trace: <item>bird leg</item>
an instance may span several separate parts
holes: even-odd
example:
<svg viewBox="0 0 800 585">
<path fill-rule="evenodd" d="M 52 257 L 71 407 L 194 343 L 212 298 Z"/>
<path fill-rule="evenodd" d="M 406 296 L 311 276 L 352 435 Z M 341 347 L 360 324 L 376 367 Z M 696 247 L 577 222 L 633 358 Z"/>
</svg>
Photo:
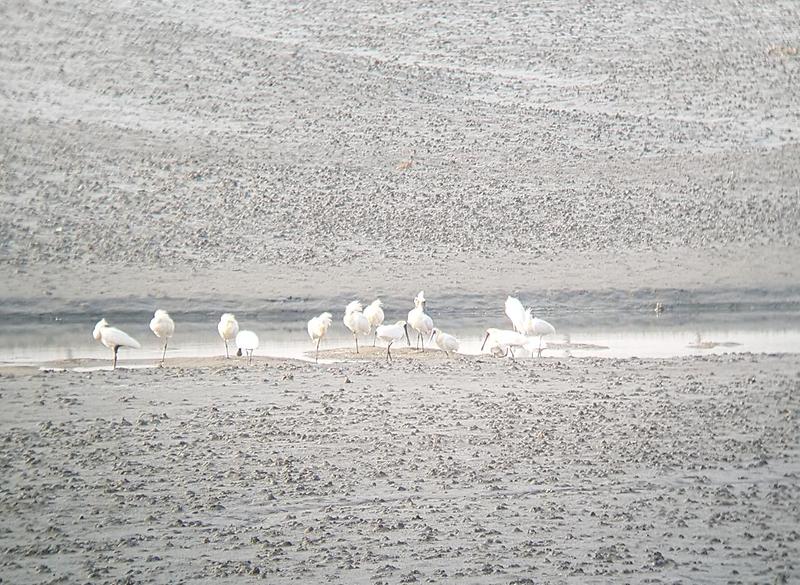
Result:
<svg viewBox="0 0 800 585">
<path fill-rule="evenodd" d="M 391 346 L 393 342 L 393 341 L 389 343 L 387 347 L 387 360 L 390 364 L 392 361 L 392 359 L 390 351 Z"/>
<path fill-rule="evenodd" d="M 113 360 L 112 369 L 116 369 L 117 359 L 117 354 L 119 347 L 120 346 L 114 346 L 113 351 Z"/>
<path fill-rule="evenodd" d="M 247 350 L 248 360 L 248 365 L 252 365 L 252 359 L 254 350 L 250 349 Z"/>
<path fill-rule="evenodd" d="M 316 347 L 315 362 L 316 363 L 318 363 L 318 359 L 319 347 L 321 339 L 320 337 L 317 341 Z"/>
<path fill-rule="evenodd" d="M 376 329 L 373 340 L 373 347 L 376 347 L 377 335 L 377 326 Z"/>
<path fill-rule="evenodd" d="M 356 352 L 357 354 L 359 353 L 358 344 L 358 339 L 356 334 L 354 333 L 355 344 L 356 348 Z"/>
<path fill-rule="evenodd" d="M 540 336 L 540 340 L 537 357 L 541 357 L 542 349 L 541 345 L 542 343 L 542 336 Z"/>
<path fill-rule="evenodd" d="M 511 355 L 512 361 L 513 362 L 515 362 L 515 357 L 513 351 L 512 352 L 510 345 L 507 350 L 507 352 Z"/>
<path fill-rule="evenodd" d="M 162 355 L 161 366 L 162 367 L 164 366 L 166 350 L 167 350 L 168 339 L 166 339 L 164 345 L 164 350 Z"/>
<path fill-rule="evenodd" d="M 424 352 L 424 337 L 420 332 L 420 336 L 422 347 L 422 352 Z"/>
<path fill-rule="evenodd" d="M 229 354 L 227 341 L 228 340 L 224 339 L 225 348 L 226 352 L 226 359 L 229 359 Z"/>
</svg>

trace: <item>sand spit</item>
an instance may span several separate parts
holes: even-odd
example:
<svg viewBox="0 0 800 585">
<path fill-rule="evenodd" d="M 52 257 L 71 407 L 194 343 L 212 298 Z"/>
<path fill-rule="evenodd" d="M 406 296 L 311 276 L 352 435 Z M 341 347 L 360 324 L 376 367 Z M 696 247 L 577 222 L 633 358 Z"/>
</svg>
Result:
<svg viewBox="0 0 800 585">
<path fill-rule="evenodd" d="M 800 449 L 800 356 L 736 356 L 671 360 L 531 360 L 515 364 L 487 358 L 413 362 L 399 358 L 391 367 L 379 361 L 326 365 L 274 362 L 248 367 L 222 365 L 88 373 L 0 372 L 0 526 L 1 574 L 5 582 L 179 583 L 206 580 L 221 583 L 262 578 L 270 582 L 419 583 L 752 582 L 792 582 L 800 577 Z"/>
</svg>

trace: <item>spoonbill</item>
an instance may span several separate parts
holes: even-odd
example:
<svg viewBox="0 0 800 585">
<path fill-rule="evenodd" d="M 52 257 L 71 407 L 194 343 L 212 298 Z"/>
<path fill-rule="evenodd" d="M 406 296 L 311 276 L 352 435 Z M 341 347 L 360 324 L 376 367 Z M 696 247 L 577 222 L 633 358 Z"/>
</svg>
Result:
<svg viewBox="0 0 800 585">
<path fill-rule="evenodd" d="M 345 311 L 345 315 L 343 319 L 344 324 L 352 333 L 355 339 L 356 353 L 359 353 L 358 346 L 358 335 L 368 335 L 370 331 L 370 325 L 368 320 L 364 315 L 362 311 L 362 306 L 360 302 L 356 300 L 348 304 Z"/>
<path fill-rule="evenodd" d="M 525 322 L 522 331 L 525 335 L 532 336 L 538 336 L 539 338 L 538 357 L 541 357 L 542 349 L 541 345 L 543 336 L 551 335 L 555 333 L 555 328 L 548 322 L 534 316 L 532 309 L 528 308 L 525 312 Z"/>
<path fill-rule="evenodd" d="M 318 356 L 320 341 L 326 334 L 332 322 L 332 314 L 328 312 L 324 312 L 317 317 L 315 317 L 308 321 L 307 328 L 309 336 L 313 342 L 316 342 L 315 362 L 318 363 Z"/>
<path fill-rule="evenodd" d="M 424 312 L 426 301 L 424 297 L 424 291 L 420 291 L 414 299 L 415 308 L 409 312 L 407 322 L 418 334 L 417 339 L 417 349 L 422 343 L 422 350 L 424 353 L 424 337 L 430 334 L 434 327 L 432 318 Z M 409 344 L 410 347 L 410 339 Z"/>
<path fill-rule="evenodd" d="M 226 359 L 229 358 L 228 342 L 235 339 L 239 331 L 239 326 L 234 314 L 226 313 L 221 316 L 218 326 L 218 331 L 225 344 L 226 355 Z"/>
<path fill-rule="evenodd" d="M 117 358 L 117 354 L 120 347 L 128 347 L 137 349 L 141 348 L 140 343 L 124 332 L 114 327 L 110 327 L 106 319 L 101 319 L 95 326 L 93 332 L 94 339 L 101 342 L 105 346 L 113 351 L 113 356 L 112 369 L 116 369 Z"/>
<path fill-rule="evenodd" d="M 150 322 L 150 329 L 159 339 L 163 339 L 163 351 L 161 365 L 163 368 L 168 342 L 173 335 L 175 330 L 175 326 L 174 322 L 166 311 L 160 309 L 155 311 L 153 319 Z"/>
<path fill-rule="evenodd" d="M 410 341 L 408 333 L 408 324 L 404 321 L 400 320 L 393 325 L 381 325 L 376 328 L 376 337 L 384 341 L 388 342 L 387 351 L 387 359 L 390 363 L 392 360 L 390 349 L 392 344 L 397 341 L 401 340 L 404 334 L 410 347 Z"/>
<path fill-rule="evenodd" d="M 459 347 L 459 342 L 457 338 L 438 329 L 434 328 L 431 333 L 431 340 L 435 338 L 435 341 L 438 347 L 445 352 L 448 357 L 450 352 L 456 352 Z"/>
<path fill-rule="evenodd" d="M 380 299 L 377 299 L 364 309 L 363 313 L 369 322 L 370 328 L 376 330 L 378 326 L 382 325 L 384 321 L 384 313 L 382 309 L 383 304 Z M 375 336 L 373 342 L 373 348 L 376 344 L 377 334 Z"/>
<path fill-rule="evenodd" d="M 235 342 L 238 348 L 237 352 L 237 356 L 242 357 L 242 349 L 246 352 L 248 359 L 248 364 L 252 364 L 253 353 L 255 349 L 257 349 L 259 345 L 259 339 L 255 332 L 248 330 L 243 330 L 238 332 L 235 338 Z"/>
<path fill-rule="evenodd" d="M 514 297 L 508 296 L 505 302 L 505 312 L 511 321 L 513 326 L 514 331 L 522 332 L 525 320 L 525 310 L 523 305 L 520 300 Z"/>
<path fill-rule="evenodd" d="M 504 330 L 493 328 L 488 328 L 486 332 L 481 348 L 482 352 L 490 336 L 493 344 L 491 348 L 493 354 L 496 353 L 495 349 L 505 350 L 504 355 L 510 354 L 513 361 L 515 358 L 512 348 L 523 348 L 530 343 L 529 338 L 518 332 L 510 330 Z"/>
</svg>

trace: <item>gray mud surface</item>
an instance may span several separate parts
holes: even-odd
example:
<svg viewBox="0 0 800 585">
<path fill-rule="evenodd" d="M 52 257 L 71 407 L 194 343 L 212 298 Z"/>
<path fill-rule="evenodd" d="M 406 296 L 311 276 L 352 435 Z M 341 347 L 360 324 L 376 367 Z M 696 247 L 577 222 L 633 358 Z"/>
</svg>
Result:
<svg viewBox="0 0 800 585">
<path fill-rule="evenodd" d="M 784 583 L 800 579 L 800 358 L 746 355 L 737 357 L 660 361 L 620 360 L 546 360 L 516 364 L 486 359 L 419 363 L 401 359 L 390 368 L 378 362 L 322 367 L 285 362 L 245 367 L 218 364 L 203 368 L 77 373 L 0 374 L 3 408 L 0 418 L 0 571 L 6 583 L 121 583 L 238 582 L 261 579 L 271 582 L 413 583 L 601 583 Z"/>
<path fill-rule="evenodd" d="M 12 296 L 56 301 L 77 289 L 83 298 L 165 295 L 179 286 L 184 293 L 237 293 L 244 285 L 231 270 L 255 271 L 251 297 L 283 291 L 378 287 L 431 277 L 477 288 L 499 280 L 519 286 L 638 286 L 795 283 L 800 263 L 800 55 L 800 13 L 795 2 L 753 3 L 557 2 L 512 8 L 490 3 L 278 3 L 267 8 L 257 3 L 221 0 L 190 8 L 173 2 L 7 1 L 0 8 L 3 38 L 0 53 L 0 265 Z M 196 272 L 222 273 L 216 282 Z"/>
</svg>

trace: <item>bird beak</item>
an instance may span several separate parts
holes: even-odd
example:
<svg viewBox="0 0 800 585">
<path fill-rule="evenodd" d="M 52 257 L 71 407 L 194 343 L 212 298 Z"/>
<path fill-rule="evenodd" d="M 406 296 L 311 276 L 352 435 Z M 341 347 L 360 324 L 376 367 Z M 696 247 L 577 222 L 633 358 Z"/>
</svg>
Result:
<svg viewBox="0 0 800 585">
<path fill-rule="evenodd" d="M 432 339 L 433 340 L 435 333 L 435 329 L 433 329 L 429 339 L 429 343 Z"/>
<path fill-rule="evenodd" d="M 481 351 L 483 351 L 484 348 L 487 341 L 489 337 L 489 332 L 487 332 L 485 336 L 481 347 Z"/>
<path fill-rule="evenodd" d="M 408 325 L 407 322 L 404 326 L 405 335 L 407 339 L 408 344 L 410 347 L 410 340 L 408 332 Z"/>
<path fill-rule="evenodd" d="M 239 348 L 236 355 L 238 356 L 236 357 L 240 357 L 244 354 L 242 354 L 242 350 L 243 349 Z"/>
</svg>

